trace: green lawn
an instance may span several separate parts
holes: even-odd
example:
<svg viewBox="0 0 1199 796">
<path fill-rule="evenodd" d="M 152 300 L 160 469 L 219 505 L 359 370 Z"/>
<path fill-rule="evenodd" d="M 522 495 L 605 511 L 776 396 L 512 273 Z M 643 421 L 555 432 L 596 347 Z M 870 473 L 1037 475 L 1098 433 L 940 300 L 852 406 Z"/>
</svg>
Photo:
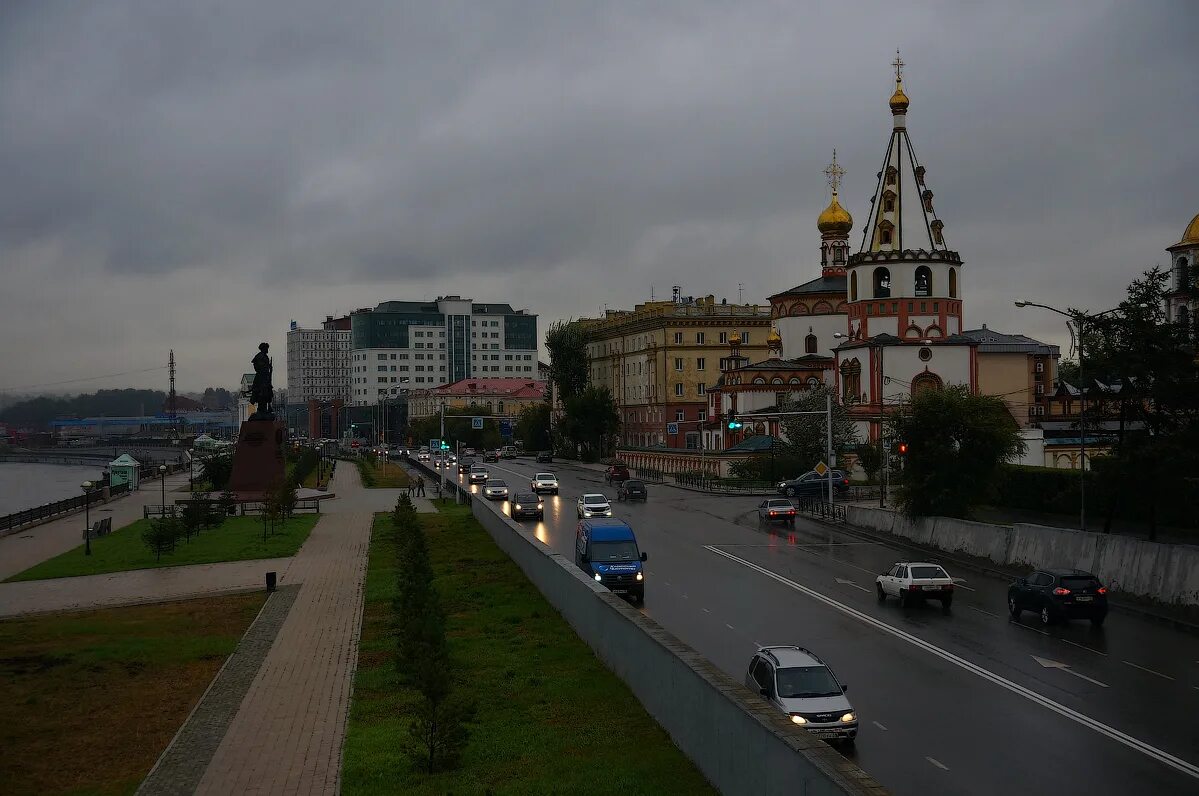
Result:
<svg viewBox="0 0 1199 796">
<path fill-rule="evenodd" d="M 443 501 L 439 515 L 423 515 L 438 592 L 447 613 L 447 634 L 454 663 L 456 687 L 477 698 L 478 712 L 460 770 L 430 776 L 414 771 L 403 751 L 409 711 L 417 696 L 398 682 L 394 662 L 394 643 L 389 634 L 396 574 L 390 517 L 378 514 L 372 536 L 361 642 L 344 757 L 343 786 L 345 794 L 625 793 L 700 794 L 714 791 L 618 678 L 608 671 L 464 508 Z"/>
<path fill-rule="evenodd" d="M 377 463 L 373 457 L 359 457 L 357 462 L 363 486 L 369 488 L 407 488 L 409 481 L 409 477 L 405 470 L 396 462 Z"/>
<path fill-rule="evenodd" d="M 0 781 L 6 794 L 133 794 L 262 606 L 265 594 L 260 593 L 0 621 L 0 749 Z"/>
<path fill-rule="evenodd" d="M 181 539 L 173 553 L 164 553 L 159 562 L 142 541 L 141 534 L 150 520 L 139 520 L 106 536 L 92 540 L 92 556 L 86 556 L 82 545 L 11 577 L 7 581 L 19 581 L 66 577 L 161 567 L 293 556 L 307 538 L 318 517 L 312 514 L 296 515 L 282 525 L 264 543 L 261 518 L 257 516 L 228 517 L 221 526 L 201 531 L 188 542 Z"/>
</svg>

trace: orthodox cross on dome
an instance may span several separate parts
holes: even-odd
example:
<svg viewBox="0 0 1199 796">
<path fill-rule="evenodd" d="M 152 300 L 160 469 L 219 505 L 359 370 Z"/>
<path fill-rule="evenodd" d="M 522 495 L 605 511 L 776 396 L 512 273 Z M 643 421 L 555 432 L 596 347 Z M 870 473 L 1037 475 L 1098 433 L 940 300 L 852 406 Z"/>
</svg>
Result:
<svg viewBox="0 0 1199 796">
<path fill-rule="evenodd" d="M 828 180 L 829 186 L 833 194 L 839 193 L 839 186 L 843 177 L 846 172 L 837 162 L 836 155 L 836 150 L 834 149 L 832 161 L 824 171 Z"/>
<path fill-rule="evenodd" d="M 899 49 L 897 47 L 896 54 L 896 58 L 891 65 L 895 67 L 897 82 L 902 81 L 902 67 L 905 65 L 901 58 Z"/>
</svg>

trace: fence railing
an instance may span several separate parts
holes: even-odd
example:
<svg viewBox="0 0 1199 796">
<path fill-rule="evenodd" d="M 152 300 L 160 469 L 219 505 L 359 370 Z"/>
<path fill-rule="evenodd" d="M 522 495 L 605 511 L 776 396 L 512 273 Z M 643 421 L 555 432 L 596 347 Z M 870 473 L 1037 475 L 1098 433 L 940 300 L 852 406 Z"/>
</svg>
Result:
<svg viewBox="0 0 1199 796">
<path fill-rule="evenodd" d="M 677 485 L 712 492 L 733 494 L 767 492 L 774 490 L 773 484 L 765 481 L 753 479 L 720 478 L 705 474 L 689 473 L 680 473 L 671 475 Z"/>
<path fill-rule="evenodd" d="M 102 488 L 96 488 L 86 495 L 82 494 L 16 512 L 0 517 L 0 533 L 11 530 L 52 517 L 75 512 L 84 508 L 87 503 L 104 503 Z M 115 497 L 126 493 L 130 490 L 126 483 L 109 488 L 109 497 Z"/>
<path fill-rule="evenodd" d="M 813 497 L 793 498 L 797 510 L 832 521 L 842 522 L 846 521 L 846 505 L 842 503 L 830 503 L 825 500 Z"/>
</svg>

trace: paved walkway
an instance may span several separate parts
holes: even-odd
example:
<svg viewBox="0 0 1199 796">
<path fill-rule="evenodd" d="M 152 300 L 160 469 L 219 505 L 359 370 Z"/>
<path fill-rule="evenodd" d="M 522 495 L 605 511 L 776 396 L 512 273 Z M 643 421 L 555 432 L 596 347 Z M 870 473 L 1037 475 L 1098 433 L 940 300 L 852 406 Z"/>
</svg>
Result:
<svg viewBox="0 0 1199 796">
<path fill-rule="evenodd" d="M 0 538 L 0 580 L 8 578 L 33 566 L 82 544 L 86 516 L 80 512 Z M 142 484 L 141 489 L 126 497 L 117 498 L 106 504 L 93 503 L 88 516 L 93 523 L 99 519 L 111 517 L 114 530 L 142 517 L 144 505 L 158 505 L 162 502 L 160 482 L 146 482 Z M 167 477 L 166 482 L 168 503 L 172 501 L 171 491 L 188 482 L 186 474 Z"/>
<path fill-rule="evenodd" d="M 184 599 L 214 594 L 238 592 L 265 588 L 265 572 L 274 571 L 282 578 L 293 561 L 291 557 L 156 568 L 86 576 L 8 583 L 0 583 L 0 618 L 38 613 L 89 609 Z"/>
</svg>

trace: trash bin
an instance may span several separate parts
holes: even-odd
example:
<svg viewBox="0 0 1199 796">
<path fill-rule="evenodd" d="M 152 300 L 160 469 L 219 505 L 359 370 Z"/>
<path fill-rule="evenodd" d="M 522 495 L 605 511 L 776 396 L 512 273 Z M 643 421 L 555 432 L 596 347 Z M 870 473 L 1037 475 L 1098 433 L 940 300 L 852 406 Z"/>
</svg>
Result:
<svg viewBox="0 0 1199 796">
<path fill-rule="evenodd" d="M 266 573 L 266 589 L 268 593 L 276 591 L 276 585 L 277 581 L 276 572 L 272 571 Z"/>
</svg>

